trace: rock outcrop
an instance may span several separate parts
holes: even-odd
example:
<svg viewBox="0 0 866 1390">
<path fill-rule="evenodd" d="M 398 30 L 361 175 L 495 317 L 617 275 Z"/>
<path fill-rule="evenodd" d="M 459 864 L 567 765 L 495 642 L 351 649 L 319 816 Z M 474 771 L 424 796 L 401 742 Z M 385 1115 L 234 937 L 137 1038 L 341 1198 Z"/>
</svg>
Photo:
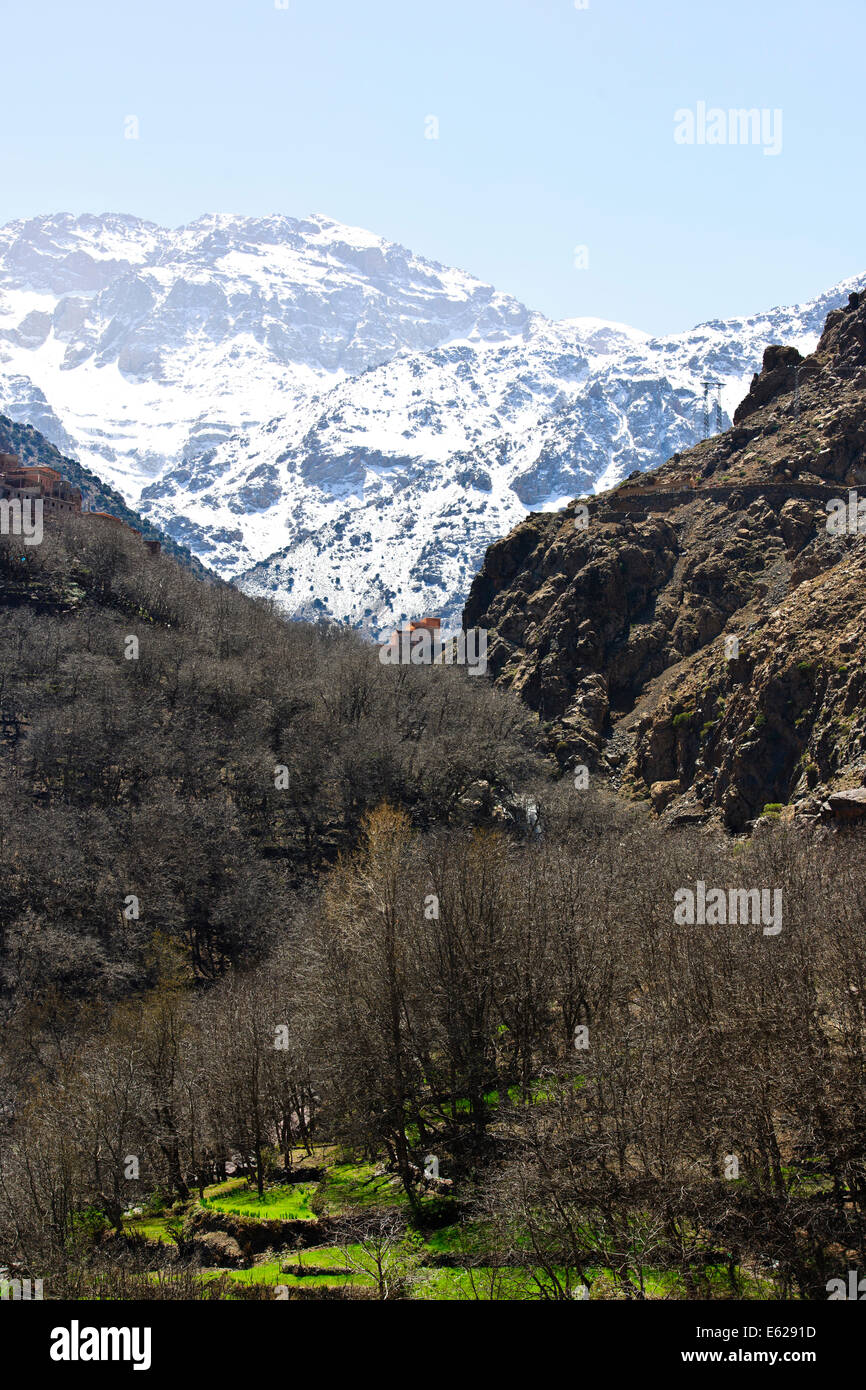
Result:
<svg viewBox="0 0 866 1390">
<path fill-rule="evenodd" d="M 866 493 L 866 295 L 852 294 L 846 308 L 831 313 L 816 352 L 804 359 L 797 350 L 772 345 L 728 431 L 675 456 L 653 473 L 627 479 L 617 490 L 572 503 L 558 514 L 534 514 L 488 550 L 464 611 L 464 626 L 489 629 L 488 663 L 497 683 L 515 689 L 539 715 L 549 744 L 564 769 L 583 762 L 631 796 L 645 797 L 665 819 L 721 819 L 732 831 L 747 828 L 770 805 L 817 816 L 826 801 L 835 817 L 856 818 L 866 777 L 866 675 L 861 661 L 866 635 L 866 500 L 858 529 L 858 486 Z"/>
</svg>

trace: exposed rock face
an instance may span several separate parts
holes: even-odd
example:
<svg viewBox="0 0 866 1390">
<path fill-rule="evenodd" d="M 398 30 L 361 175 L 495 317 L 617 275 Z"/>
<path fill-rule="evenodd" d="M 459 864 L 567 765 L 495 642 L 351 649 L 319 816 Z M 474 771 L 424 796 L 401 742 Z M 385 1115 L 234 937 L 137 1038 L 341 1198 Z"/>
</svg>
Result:
<svg viewBox="0 0 866 1390">
<path fill-rule="evenodd" d="M 805 360 L 796 349 L 770 347 L 730 430 L 672 458 L 653 474 L 627 480 L 616 490 L 584 502 L 590 519 L 573 504 L 557 514 L 534 515 L 489 549 L 464 611 L 464 625 L 489 628 L 488 661 L 498 683 L 514 688 L 538 712 L 562 767 L 585 761 L 630 794 L 646 797 L 665 819 L 720 817 L 730 829 L 743 830 L 770 803 L 796 803 L 798 811 L 816 814 L 829 791 L 832 814 L 852 820 L 866 799 L 866 676 L 861 659 L 866 637 L 866 538 L 859 531 L 848 491 L 866 487 L 866 295 L 852 294 L 847 308 L 830 313 L 818 349 Z M 844 525 L 829 528 L 832 502 L 845 503 Z"/>
<path fill-rule="evenodd" d="M 197 1235 L 193 1242 L 194 1249 L 200 1263 L 207 1267 L 240 1268 L 245 1262 L 244 1254 L 237 1240 L 227 1233 L 214 1231 Z"/>
<path fill-rule="evenodd" d="M 779 395 L 790 389 L 793 375 L 804 360 L 796 348 L 770 344 L 764 352 L 761 372 L 753 377 L 749 392 L 734 412 L 734 425 L 738 424 L 749 415 Z"/>
<path fill-rule="evenodd" d="M 844 820 L 861 820 L 866 818 L 866 787 L 860 787 L 831 794 L 826 805 L 828 812 Z"/>
</svg>

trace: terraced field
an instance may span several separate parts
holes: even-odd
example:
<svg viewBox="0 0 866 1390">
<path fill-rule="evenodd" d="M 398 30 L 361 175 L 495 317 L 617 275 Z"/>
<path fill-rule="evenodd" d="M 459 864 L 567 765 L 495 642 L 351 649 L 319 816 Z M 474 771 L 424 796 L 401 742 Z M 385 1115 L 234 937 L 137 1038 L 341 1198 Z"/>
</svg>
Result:
<svg viewBox="0 0 866 1390">
<path fill-rule="evenodd" d="M 407 1198 L 397 1178 L 381 1166 L 328 1148 L 311 1155 L 296 1154 L 294 1176 L 310 1167 L 310 1181 L 273 1183 L 261 1195 L 241 1176 L 207 1187 L 201 1197 L 162 1213 L 145 1212 L 127 1217 L 124 1229 L 158 1251 L 174 1245 L 176 1260 L 197 1262 L 203 1226 L 244 1253 L 243 1260 L 197 1269 L 197 1283 L 226 1299 L 251 1297 L 255 1289 L 272 1291 L 273 1298 L 314 1297 L 318 1288 L 324 1297 L 366 1297 L 399 1296 L 422 1300 L 544 1300 L 556 1296 L 555 1283 L 567 1287 L 575 1298 L 586 1297 L 581 1284 L 563 1270 L 544 1270 L 527 1261 L 498 1262 L 492 1248 L 492 1233 L 485 1222 L 468 1218 L 444 1221 L 442 1196 L 421 1197 L 420 1214 L 410 1222 Z M 640 1294 L 650 1299 L 683 1297 L 686 1292 L 675 1272 L 645 1269 Z M 611 1269 L 586 1270 L 590 1298 L 624 1297 Z M 758 1274 L 737 1271 L 741 1298 L 766 1298 L 767 1290 Z M 730 1296 L 729 1273 L 722 1268 L 705 1270 L 708 1287 L 719 1297 Z M 152 1279 L 172 1278 L 170 1266 L 153 1272 Z M 459 1202 L 448 1198 L 459 1217 Z M 316 1244 L 317 1227 L 321 1228 L 322 1244 Z"/>
</svg>

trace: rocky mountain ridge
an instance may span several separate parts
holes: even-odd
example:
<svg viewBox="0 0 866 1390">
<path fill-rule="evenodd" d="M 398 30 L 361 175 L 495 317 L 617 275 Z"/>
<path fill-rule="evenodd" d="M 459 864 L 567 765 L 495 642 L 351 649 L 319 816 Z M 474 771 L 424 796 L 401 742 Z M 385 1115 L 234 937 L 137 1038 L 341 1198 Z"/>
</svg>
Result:
<svg viewBox="0 0 866 1390">
<path fill-rule="evenodd" d="M 292 616 L 334 618 L 376 635 L 403 617 L 434 611 L 453 626 L 487 545 L 532 510 L 555 509 L 580 491 L 609 487 L 635 468 L 650 469 L 702 437 L 702 379 L 720 380 L 723 423 L 729 422 L 768 341 L 784 341 L 812 350 L 827 312 L 866 280 L 854 279 L 801 306 L 723 321 L 662 338 L 589 318 L 552 322 L 469 275 L 431 262 L 368 232 L 318 216 L 303 219 L 209 216 L 172 230 L 130 216 L 106 216 L 46 216 L 0 227 L 0 408 L 17 423 L 31 424 L 214 570 L 252 592 L 274 597 Z"/>
<path fill-rule="evenodd" d="M 646 797 L 669 821 L 722 821 L 729 830 L 742 831 L 766 814 L 866 814 L 866 677 L 860 657 L 866 640 L 866 505 L 856 512 L 858 487 L 866 494 L 866 295 L 852 293 L 846 306 L 830 313 L 817 349 L 804 357 L 791 346 L 770 345 L 729 430 L 674 456 L 652 475 L 635 474 L 614 490 L 573 502 L 555 515 L 533 515 L 489 549 L 464 611 L 464 625 L 489 628 L 488 663 L 498 683 L 519 692 L 536 712 L 563 769 L 584 764 L 631 796 Z"/>
</svg>

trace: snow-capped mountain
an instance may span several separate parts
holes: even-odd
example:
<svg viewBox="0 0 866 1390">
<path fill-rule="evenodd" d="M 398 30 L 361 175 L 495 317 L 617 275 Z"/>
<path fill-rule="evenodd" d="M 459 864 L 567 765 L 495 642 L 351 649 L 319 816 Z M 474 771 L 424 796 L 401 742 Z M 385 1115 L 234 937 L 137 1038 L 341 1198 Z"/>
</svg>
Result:
<svg viewBox="0 0 866 1390">
<path fill-rule="evenodd" d="M 331 615 L 376 633 L 400 617 L 433 611 L 454 622 L 486 546 L 526 514 L 615 483 L 634 468 L 649 468 L 701 437 L 703 378 L 721 381 L 725 425 L 771 340 L 812 350 L 827 312 L 866 282 L 860 276 L 801 306 L 706 325 L 665 339 L 590 318 L 552 322 L 468 275 L 427 261 L 372 234 L 328 220 L 210 216 L 173 231 L 130 217 L 56 215 L 0 228 L 0 410 L 29 423 L 120 491 L 128 502 L 221 572 L 251 591 L 271 594 L 296 616 Z"/>
</svg>

